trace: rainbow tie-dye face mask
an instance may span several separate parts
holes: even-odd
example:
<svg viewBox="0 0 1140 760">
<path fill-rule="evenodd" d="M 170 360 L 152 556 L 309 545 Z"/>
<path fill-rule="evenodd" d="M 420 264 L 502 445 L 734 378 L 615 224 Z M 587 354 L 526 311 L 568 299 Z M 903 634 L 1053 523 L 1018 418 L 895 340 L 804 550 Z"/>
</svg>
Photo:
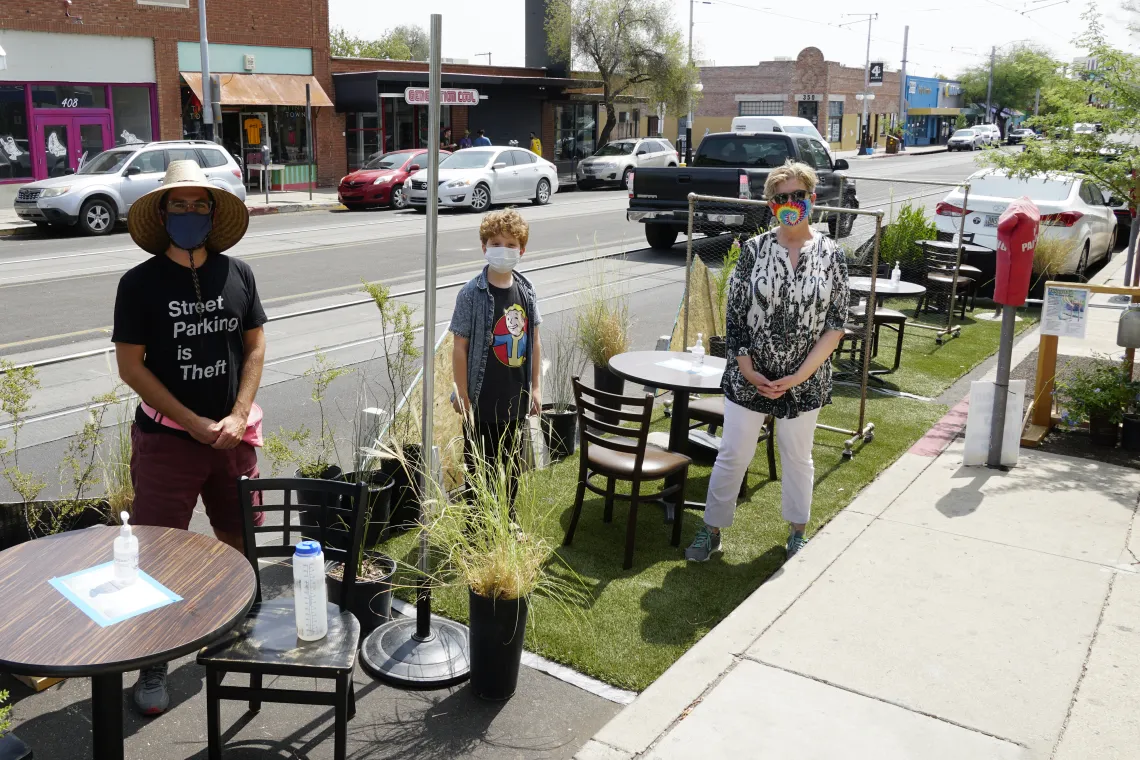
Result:
<svg viewBox="0 0 1140 760">
<path fill-rule="evenodd" d="M 786 194 L 779 194 L 770 204 L 770 208 L 774 216 L 781 225 L 788 226 L 796 226 L 810 216 L 812 205 L 810 196 L 802 199 L 791 197 Z"/>
</svg>

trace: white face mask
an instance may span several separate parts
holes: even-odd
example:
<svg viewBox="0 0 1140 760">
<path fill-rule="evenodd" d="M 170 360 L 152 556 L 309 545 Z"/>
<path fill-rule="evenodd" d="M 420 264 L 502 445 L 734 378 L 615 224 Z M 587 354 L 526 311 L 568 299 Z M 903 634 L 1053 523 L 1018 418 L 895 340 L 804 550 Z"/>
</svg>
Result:
<svg viewBox="0 0 1140 760">
<path fill-rule="evenodd" d="M 488 246 L 485 250 L 485 257 L 489 266 L 493 271 L 503 274 L 511 272 L 517 265 L 521 256 L 520 250 L 501 246 Z"/>
</svg>

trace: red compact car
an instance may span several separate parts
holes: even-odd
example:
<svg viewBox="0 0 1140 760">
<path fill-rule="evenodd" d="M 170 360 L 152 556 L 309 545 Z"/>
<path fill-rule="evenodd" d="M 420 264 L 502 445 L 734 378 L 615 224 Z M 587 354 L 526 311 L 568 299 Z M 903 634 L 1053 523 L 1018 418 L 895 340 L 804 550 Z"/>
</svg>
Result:
<svg viewBox="0 0 1140 760">
<path fill-rule="evenodd" d="M 391 152 L 371 158 L 363 167 L 342 178 L 338 190 L 338 199 L 348 210 L 357 210 L 372 206 L 389 206 L 396 209 L 406 208 L 403 184 L 410 174 L 426 166 L 428 153 L 426 149 L 412 149 Z M 447 156 L 450 152 L 440 150 L 440 158 Z"/>
</svg>

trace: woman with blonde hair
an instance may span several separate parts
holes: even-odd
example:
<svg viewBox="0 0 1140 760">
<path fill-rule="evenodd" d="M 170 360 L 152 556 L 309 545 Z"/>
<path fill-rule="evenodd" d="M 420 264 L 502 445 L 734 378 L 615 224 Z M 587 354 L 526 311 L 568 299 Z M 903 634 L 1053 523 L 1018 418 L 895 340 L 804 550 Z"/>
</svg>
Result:
<svg viewBox="0 0 1140 760">
<path fill-rule="evenodd" d="M 691 561 L 704 561 L 722 549 L 721 529 L 732 525 L 738 491 L 756 449 L 759 433 L 768 415 L 775 416 L 777 442 L 781 460 L 782 514 L 791 527 L 786 549 L 789 559 L 807 543 L 804 532 L 810 516 L 814 476 L 812 453 L 816 421 L 821 407 L 831 402 L 832 380 L 829 358 L 841 340 L 848 307 L 847 270 L 844 255 L 829 238 L 812 229 L 810 220 L 817 181 L 815 170 L 802 163 L 790 162 L 770 172 L 763 191 L 778 227 L 749 239 L 742 247 L 740 258 L 729 285 L 726 320 L 726 351 L 730 359 L 721 383 L 725 393 L 724 426 L 721 445 L 709 483 L 704 523 L 684 555 Z"/>
</svg>

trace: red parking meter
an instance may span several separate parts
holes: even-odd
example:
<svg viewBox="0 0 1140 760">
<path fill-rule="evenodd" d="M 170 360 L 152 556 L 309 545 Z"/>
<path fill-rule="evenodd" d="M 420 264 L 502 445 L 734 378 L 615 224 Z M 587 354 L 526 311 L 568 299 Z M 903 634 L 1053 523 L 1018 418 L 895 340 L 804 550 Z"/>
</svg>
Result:
<svg viewBox="0 0 1140 760">
<path fill-rule="evenodd" d="M 1026 196 L 1013 201 L 1000 217 L 998 221 L 994 302 L 1015 307 L 1024 305 L 1028 292 L 1032 271 L 1032 265 L 1040 220 L 1040 212 L 1034 203 Z"/>
</svg>

